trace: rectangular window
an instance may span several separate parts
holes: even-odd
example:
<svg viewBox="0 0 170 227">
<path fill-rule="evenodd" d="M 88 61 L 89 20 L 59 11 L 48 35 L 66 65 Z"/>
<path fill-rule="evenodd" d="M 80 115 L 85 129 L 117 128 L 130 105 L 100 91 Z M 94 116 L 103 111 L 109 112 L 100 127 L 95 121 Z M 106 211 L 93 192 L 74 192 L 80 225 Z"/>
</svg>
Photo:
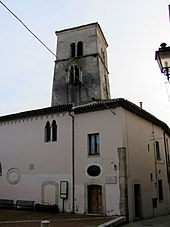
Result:
<svg viewBox="0 0 170 227">
<path fill-rule="evenodd" d="M 158 187 L 159 197 L 159 201 L 162 201 L 163 199 L 163 189 L 162 180 L 158 180 Z"/>
<path fill-rule="evenodd" d="M 161 160 L 160 153 L 160 148 L 159 143 L 160 142 L 156 141 L 156 158 L 157 160 Z"/>
<path fill-rule="evenodd" d="M 89 155 L 99 155 L 99 133 L 94 133 L 96 134 L 88 134 L 88 138 L 89 150 Z"/>
</svg>

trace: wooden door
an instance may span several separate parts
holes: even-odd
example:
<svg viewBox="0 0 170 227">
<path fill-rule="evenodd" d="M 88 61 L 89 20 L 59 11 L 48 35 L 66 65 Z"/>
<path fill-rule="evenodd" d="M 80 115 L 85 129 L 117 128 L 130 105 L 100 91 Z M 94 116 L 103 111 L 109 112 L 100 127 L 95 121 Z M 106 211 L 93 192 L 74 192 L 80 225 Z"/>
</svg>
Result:
<svg viewBox="0 0 170 227">
<path fill-rule="evenodd" d="M 90 213 L 101 214 L 102 212 L 102 186 L 98 185 L 89 185 L 88 188 L 88 213 Z"/>
</svg>

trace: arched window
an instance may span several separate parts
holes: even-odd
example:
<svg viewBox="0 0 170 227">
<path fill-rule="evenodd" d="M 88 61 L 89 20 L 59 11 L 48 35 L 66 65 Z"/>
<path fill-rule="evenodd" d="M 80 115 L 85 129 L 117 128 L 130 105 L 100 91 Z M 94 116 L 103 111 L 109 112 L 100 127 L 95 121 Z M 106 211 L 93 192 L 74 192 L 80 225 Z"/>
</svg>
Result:
<svg viewBox="0 0 170 227">
<path fill-rule="evenodd" d="M 70 48 L 71 46 L 71 57 L 75 57 L 75 43 L 71 43 Z"/>
<path fill-rule="evenodd" d="M 47 121 L 45 128 L 45 142 L 49 142 L 50 140 L 51 134 L 51 130 L 49 121 Z"/>
<path fill-rule="evenodd" d="M 57 125 L 55 120 L 53 120 L 52 123 L 52 141 L 57 141 Z"/>
<path fill-rule="evenodd" d="M 83 56 L 83 42 L 79 41 L 77 45 L 77 56 Z"/>
</svg>

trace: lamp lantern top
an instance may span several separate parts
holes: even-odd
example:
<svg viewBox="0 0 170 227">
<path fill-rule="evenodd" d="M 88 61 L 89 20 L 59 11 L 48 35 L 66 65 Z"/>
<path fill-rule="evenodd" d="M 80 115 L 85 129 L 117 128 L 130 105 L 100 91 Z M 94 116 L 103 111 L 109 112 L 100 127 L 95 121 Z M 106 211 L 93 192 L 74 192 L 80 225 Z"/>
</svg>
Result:
<svg viewBox="0 0 170 227">
<path fill-rule="evenodd" d="M 159 47 L 158 51 L 155 52 L 155 60 L 157 60 L 157 62 L 160 68 L 161 72 L 162 73 L 166 76 L 168 81 L 169 81 L 170 75 L 170 48 L 169 46 L 168 48 L 166 43 L 162 43 L 160 46 L 160 49 Z"/>
</svg>

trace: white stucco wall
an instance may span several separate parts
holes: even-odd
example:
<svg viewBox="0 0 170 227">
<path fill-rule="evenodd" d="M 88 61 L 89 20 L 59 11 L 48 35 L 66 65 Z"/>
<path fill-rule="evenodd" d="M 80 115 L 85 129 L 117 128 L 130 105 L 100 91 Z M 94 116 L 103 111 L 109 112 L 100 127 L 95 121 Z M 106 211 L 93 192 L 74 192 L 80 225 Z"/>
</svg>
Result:
<svg viewBox="0 0 170 227">
<path fill-rule="evenodd" d="M 71 121 L 71 117 L 66 113 L 58 113 L 56 114 L 29 118 L 13 121 L 5 122 L 0 125 L 0 159 L 2 166 L 2 175 L 0 178 L 0 198 L 8 198 L 16 200 L 18 199 L 31 200 L 41 203 L 41 202 L 52 203 L 57 202 L 61 208 L 62 203 L 59 192 L 60 182 L 61 181 L 65 180 L 69 182 L 69 197 L 65 203 L 65 207 L 69 212 L 71 209 L 71 180 L 72 182 L 71 173 Z M 57 142 L 44 142 L 44 128 L 47 121 L 52 122 L 52 120 L 56 120 L 57 126 Z M 12 182 L 17 178 L 17 174 L 20 174 L 20 180 L 16 184 Z M 54 193 L 53 198 L 50 193 L 50 189 Z M 43 187 L 44 182 L 47 184 Z M 11 169 L 12 172 L 7 172 Z"/>
<path fill-rule="evenodd" d="M 110 215 L 120 214 L 119 205 L 119 175 L 118 170 L 113 169 L 115 164 L 118 167 L 119 162 L 117 149 L 122 146 L 122 138 L 121 123 L 118 109 L 114 110 L 115 115 L 108 110 L 93 112 L 83 113 L 75 116 L 75 168 L 76 172 L 75 176 L 76 190 L 76 202 L 77 206 L 81 211 L 88 212 L 88 203 L 87 186 L 95 184 L 97 185 L 101 185 L 103 190 L 102 192 L 103 200 L 103 213 Z M 88 134 L 92 133 L 99 133 L 100 141 L 100 155 L 88 155 Z M 101 174 L 96 177 L 92 177 L 88 175 L 87 170 L 88 167 L 95 164 L 99 166 L 101 170 Z"/>
<path fill-rule="evenodd" d="M 124 146 L 127 150 L 128 176 L 128 191 L 129 211 L 130 221 L 135 220 L 134 214 L 135 210 L 134 199 L 134 184 L 140 184 L 141 188 L 141 200 L 142 216 L 145 218 L 153 217 L 153 212 L 155 216 L 160 215 L 167 214 L 169 211 L 169 185 L 167 179 L 167 173 L 166 166 L 163 129 L 140 117 L 134 114 L 124 110 L 124 117 L 122 117 L 124 128 Z M 157 180 L 161 179 L 163 183 L 163 189 L 164 199 L 160 202 L 158 201 L 157 207 L 153 211 L 152 200 L 154 198 L 158 198 L 158 189 Z M 160 161 L 156 160 L 155 147 L 155 141 L 159 141 L 160 147 L 161 159 Z M 153 180 L 150 179 L 152 174 Z"/>
</svg>

